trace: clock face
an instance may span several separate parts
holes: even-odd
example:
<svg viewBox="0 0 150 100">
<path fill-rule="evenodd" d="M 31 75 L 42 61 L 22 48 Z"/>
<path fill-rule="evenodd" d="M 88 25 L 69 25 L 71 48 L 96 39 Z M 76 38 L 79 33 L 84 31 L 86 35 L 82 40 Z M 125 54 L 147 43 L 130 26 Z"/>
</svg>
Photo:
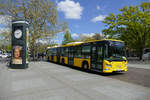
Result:
<svg viewBox="0 0 150 100">
<path fill-rule="evenodd" d="M 18 30 L 15 30 L 14 34 L 15 38 L 19 39 L 19 37 L 20 39 L 22 35 L 22 31 L 20 29 L 16 29 Z"/>
</svg>

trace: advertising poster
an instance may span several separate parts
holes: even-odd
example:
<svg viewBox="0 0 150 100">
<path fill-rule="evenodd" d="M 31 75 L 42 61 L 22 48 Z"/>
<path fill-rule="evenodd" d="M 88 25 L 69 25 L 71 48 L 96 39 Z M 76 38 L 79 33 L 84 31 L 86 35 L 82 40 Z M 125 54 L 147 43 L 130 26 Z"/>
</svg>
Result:
<svg viewBox="0 0 150 100">
<path fill-rule="evenodd" d="M 20 46 L 14 46 L 13 49 L 13 58 L 12 63 L 15 64 L 22 64 L 22 60 L 21 53 L 22 47 Z"/>
</svg>

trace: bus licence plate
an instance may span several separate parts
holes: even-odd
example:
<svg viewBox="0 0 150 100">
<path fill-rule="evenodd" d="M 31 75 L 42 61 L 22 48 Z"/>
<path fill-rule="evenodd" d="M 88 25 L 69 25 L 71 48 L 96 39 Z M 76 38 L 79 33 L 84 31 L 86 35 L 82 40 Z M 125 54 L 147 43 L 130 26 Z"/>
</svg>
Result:
<svg viewBox="0 0 150 100">
<path fill-rule="evenodd" d="M 117 69 L 117 71 L 121 71 L 121 69 Z"/>
</svg>

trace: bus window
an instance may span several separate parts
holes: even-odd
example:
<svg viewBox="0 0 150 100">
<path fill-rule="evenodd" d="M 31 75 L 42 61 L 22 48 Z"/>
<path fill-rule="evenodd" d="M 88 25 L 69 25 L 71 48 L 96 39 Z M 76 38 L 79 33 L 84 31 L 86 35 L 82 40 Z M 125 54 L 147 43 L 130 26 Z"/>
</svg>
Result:
<svg viewBox="0 0 150 100">
<path fill-rule="evenodd" d="M 102 62 L 103 56 L 103 47 L 99 47 L 97 48 L 98 54 L 97 61 L 98 61 Z"/>
<path fill-rule="evenodd" d="M 55 48 L 53 48 L 53 55 L 56 55 L 57 51 L 57 49 Z"/>
<path fill-rule="evenodd" d="M 89 58 L 90 56 L 90 46 L 83 46 L 82 49 L 82 57 L 85 58 Z"/>
<path fill-rule="evenodd" d="M 61 56 L 64 56 L 64 48 L 61 48 Z"/>
<path fill-rule="evenodd" d="M 90 53 L 90 46 L 83 46 L 82 48 L 82 52 L 85 53 Z"/>
<path fill-rule="evenodd" d="M 65 48 L 64 51 L 64 56 L 68 56 L 68 54 L 69 48 Z"/>
<path fill-rule="evenodd" d="M 47 55 L 50 56 L 51 56 L 51 50 L 50 48 L 47 52 Z"/>
<path fill-rule="evenodd" d="M 77 46 L 79 47 L 75 47 L 75 57 L 81 57 L 81 47 Z"/>
<path fill-rule="evenodd" d="M 104 48 L 104 58 L 108 58 L 108 45 L 105 45 Z"/>
<path fill-rule="evenodd" d="M 71 48 L 67 48 L 69 49 L 69 54 L 68 52 L 69 55 L 67 56 L 72 57 L 73 57 L 74 51 L 74 47 L 69 47 Z"/>
</svg>

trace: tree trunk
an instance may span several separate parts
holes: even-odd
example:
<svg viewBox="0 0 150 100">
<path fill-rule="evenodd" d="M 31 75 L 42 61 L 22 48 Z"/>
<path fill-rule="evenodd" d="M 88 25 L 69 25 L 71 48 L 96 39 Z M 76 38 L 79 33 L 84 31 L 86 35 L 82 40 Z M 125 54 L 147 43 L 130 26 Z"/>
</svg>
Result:
<svg viewBox="0 0 150 100">
<path fill-rule="evenodd" d="M 35 49 L 35 45 L 33 45 L 33 60 L 34 62 L 36 57 L 35 54 L 36 54 Z"/>
<path fill-rule="evenodd" d="M 139 60 L 142 60 L 142 54 L 139 55 Z"/>
<path fill-rule="evenodd" d="M 139 60 L 142 60 L 143 50 L 143 48 L 140 48 L 139 53 Z"/>
<path fill-rule="evenodd" d="M 34 62 L 36 57 L 35 55 L 36 53 L 35 46 L 35 41 L 36 40 L 32 39 L 32 44 L 31 42 L 32 46 L 32 50 L 33 60 Z"/>
</svg>

